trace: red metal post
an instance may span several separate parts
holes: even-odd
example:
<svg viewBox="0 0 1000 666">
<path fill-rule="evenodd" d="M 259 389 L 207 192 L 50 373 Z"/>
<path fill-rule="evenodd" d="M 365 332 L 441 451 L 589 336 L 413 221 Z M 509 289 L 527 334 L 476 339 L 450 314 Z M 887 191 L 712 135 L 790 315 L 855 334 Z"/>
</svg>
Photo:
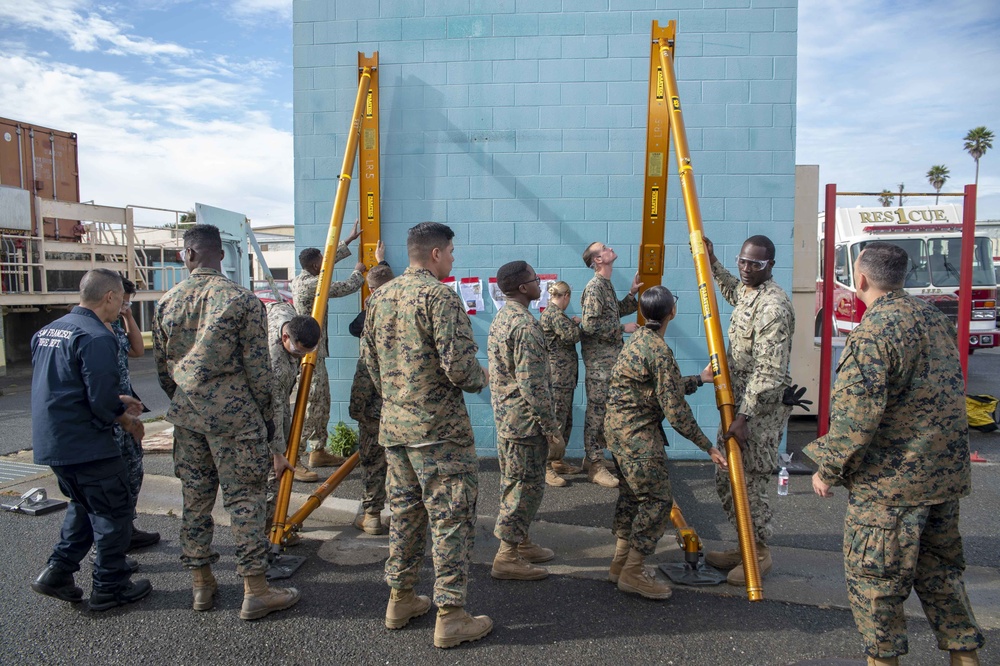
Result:
<svg viewBox="0 0 1000 666">
<path fill-rule="evenodd" d="M 962 229 L 962 250 L 960 260 L 960 281 L 957 326 L 958 330 L 958 348 L 962 370 L 967 382 L 968 374 L 968 363 L 970 322 L 972 311 L 972 280 L 975 245 L 976 199 L 976 185 L 965 185 L 964 192 L 964 199 Z"/>
<path fill-rule="evenodd" d="M 830 416 L 832 361 L 832 338 L 834 331 L 835 228 L 837 189 L 836 184 L 827 184 L 825 192 L 825 211 L 823 253 L 823 317 L 821 329 L 821 354 L 820 361 L 819 394 L 817 409 L 817 436 L 824 436 L 829 430 Z"/>
</svg>

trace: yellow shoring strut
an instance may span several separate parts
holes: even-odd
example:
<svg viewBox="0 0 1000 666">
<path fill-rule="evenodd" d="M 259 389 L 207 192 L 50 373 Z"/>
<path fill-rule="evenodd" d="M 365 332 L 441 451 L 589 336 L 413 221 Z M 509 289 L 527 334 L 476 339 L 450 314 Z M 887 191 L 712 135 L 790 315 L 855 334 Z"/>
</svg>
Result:
<svg viewBox="0 0 1000 666">
<path fill-rule="evenodd" d="M 679 174 L 685 206 L 691 248 L 697 279 L 709 354 L 713 370 L 716 400 L 721 415 L 723 432 L 727 431 L 736 416 L 727 357 L 711 270 L 703 240 L 703 227 L 673 64 L 675 21 L 669 21 L 665 32 L 660 29 L 656 20 L 652 22 L 652 39 L 659 44 L 659 57 L 669 101 L 671 134 L 674 140 Z M 727 441 L 727 461 L 737 523 L 738 538 L 745 573 L 747 594 L 750 602 L 764 599 L 746 487 L 741 448 L 733 437 Z"/>
<path fill-rule="evenodd" d="M 313 318 L 322 325 L 326 318 L 329 292 L 337 246 L 339 242 L 358 145 L 362 116 L 372 81 L 372 67 L 367 66 L 359 68 L 359 84 L 332 213 L 312 314 Z M 270 540 L 273 546 L 279 546 L 304 520 L 357 464 L 359 455 L 355 452 L 309 499 L 304 507 L 294 514 L 292 521 L 286 521 L 294 474 L 287 469 L 281 477 Z M 319 352 L 315 351 L 302 358 L 296 399 L 286 451 L 286 456 L 292 466 L 296 464 L 311 382 Z M 327 493 L 320 496 L 322 489 Z"/>
</svg>

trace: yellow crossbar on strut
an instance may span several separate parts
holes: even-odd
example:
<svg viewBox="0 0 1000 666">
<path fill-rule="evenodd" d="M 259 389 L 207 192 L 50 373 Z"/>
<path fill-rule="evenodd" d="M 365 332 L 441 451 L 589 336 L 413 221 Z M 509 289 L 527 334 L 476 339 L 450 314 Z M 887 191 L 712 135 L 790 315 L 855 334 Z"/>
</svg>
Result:
<svg viewBox="0 0 1000 666">
<path fill-rule="evenodd" d="M 368 95 L 372 88 L 374 66 L 359 52 L 359 84 L 345 149 L 323 257 L 312 314 L 313 318 L 322 325 L 325 320 L 336 252 L 339 243 L 355 160 L 362 128 L 362 119 L 366 105 L 373 99 Z M 296 522 L 287 521 L 288 511 L 294 473 L 286 469 L 280 480 L 275 513 L 270 535 L 272 549 L 279 547 L 291 533 L 299 528 L 307 515 L 329 494 L 354 466 L 345 464 L 331 478 L 337 477 L 337 482 L 331 484 L 330 480 L 323 484 L 324 494 L 314 502 L 310 502 L 311 508 L 307 511 L 301 510 L 295 514 Z M 312 377 L 317 360 L 317 351 L 302 358 L 297 393 L 285 455 L 294 468 L 297 461 L 301 437 Z M 377 64 L 377 51 L 372 58 Z M 357 460 L 356 454 L 353 458 L 355 465 Z"/>
<path fill-rule="evenodd" d="M 689 238 L 697 280 L 710 361 L 712 365 L 717 405 L 720 411 L 723 431 L 727 431 L 735 417 L 735 408 L 727 357 L 711 269 L 703 240 L 703 227 L 674 68 L 675 22 L 670 20 L 665 28 L 661 28 L 657 21 L 652 21 L 652 40 L 654 57 L 658 59 L 670 118 L 669 125 L 675 148 L 679 174 L 687 219 Z M 744 473 L 741 448 L 734 438 L 730 438 L 726 446 L 729 477 L 735 509 L 739 542 L 745 574 L 748 599 L 754 601 L 764 599 Z"/>
</svg>

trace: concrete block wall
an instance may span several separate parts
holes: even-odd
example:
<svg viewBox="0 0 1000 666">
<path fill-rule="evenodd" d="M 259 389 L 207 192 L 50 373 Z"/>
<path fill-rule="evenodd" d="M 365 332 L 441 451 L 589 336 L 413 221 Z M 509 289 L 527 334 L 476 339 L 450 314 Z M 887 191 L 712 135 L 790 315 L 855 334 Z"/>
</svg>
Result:
<svg viewBox="0 0 1000 666">
<path fill-rule="evenodd" d="M 406 229 L 423 220 L 443 221 L 455 230 L 455 276 L 489 278 L 503 262 L 524 258 L 540 273 L 557 273 L 574 288 L 570 314 L 579 314 L 579 295 L 593 273 L 582 264 L 581 253 L 592 240 L 610 243 L 620 255 L 612 281 L 624 295 L 637 265 L 644 170 L 650 22 L 677 20 L 677 75 L 706 233 L 715 241 L 719 257 L 731 266 L 744 238 L 759 233 L 770 235 L 777 248 L 776 278 L 790 293 L 794 183 L 797 0 L 369 0 L 293 0 L 296 250 L 324 243 L 357 87 L 357 52 L 380 52 L 382 233 L 393 268 L 404 268 Z M 666 333 L 684 374 L 695 374 L 705 365 L 707 356 L 676 168 L 671 159 L 664 283 L 680 295 L 680 314 Z M 332 422 L 349 420 L 346 403 L 358 344 L 346 332 L 361 303 L 353 295 L 330 303 Z M 495 437 L 488 393 L 465 396 L 481 455 L 495 455 Z M 688 399 L 707 434 L 713 439 L 720 418 L 708 386 Z M 581 455 L 584 394 L 581 368 L 569 455 Z M 471 319 L 484 365 L 486 336 L 495 309 L 491 303 Z M 690 443 L 668 429 L 671 458 L 704 457 Z M 352 192 L 345 224 L 357 217 L 357 189 Z M 345 278 L 353 260 L 347 260 L 334 278 Z"/>
</svg>

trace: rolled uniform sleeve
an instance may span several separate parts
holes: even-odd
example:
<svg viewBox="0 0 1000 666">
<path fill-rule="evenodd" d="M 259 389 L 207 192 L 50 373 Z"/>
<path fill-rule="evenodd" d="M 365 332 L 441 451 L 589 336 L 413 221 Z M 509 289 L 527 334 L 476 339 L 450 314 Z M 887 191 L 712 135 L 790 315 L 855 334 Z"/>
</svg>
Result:
<svg viewBox="0 0 1000 666">
<path fill-rule="evenodd" d="M 789 341 L 793 323 L 785 315 L 780 315 L 760 325 L 755 334 L 752 347 L 753 351 L 754 366 L 749 375 L 747 386 L 738 411 L 751 417 L 757 416 L 760 412 L 762 402 L 770 406 L 780 401 L 781 393 L 786 385 L 786 371 L 790 363 L 791 347 Z"/>
<path fill-rule="evenodd" d="M 250 391 L 264 421 L 273 420 L 274 416 L 271 386 L 270 356 L 268 351 L 266 318 L 264 304 L 251 295 L 253 300 L 247 302 L 246 320 L 240 331 L 240 342 L 247 381 Z"/>
<path fill-rule="evenodd" d="M 547 438 L 562 432 L 561 424 L 557 423 L 553 408 L 544 339 L 538 326 L 521 326 L 514 330 L 514 344 L 513 348 L 516 380 L 520 391 L 543 435 Z"/>
<path fill-rule="evenodd" d="M 476 355 L 478 349 L 473 337 L 471 324 L 458 295 L 450 290 L 444 294 L 430 297 L 429 309 L 434 326 L 433 334 L 442 369 L 450 382 L 465 392 L 480 392 L 486 384 L 486 377 Z"/>
<path fill-rule="evenodd" d="M 170 373 L 166 355 L 166 344 L 167 336 L 163 329 L 162 314 L 162 304 L 158 303 L 156 309 L 153 328 L 154 356 L 159 383 L 169 399 L 173 399 L 177 386 Z"/>
</svg>

